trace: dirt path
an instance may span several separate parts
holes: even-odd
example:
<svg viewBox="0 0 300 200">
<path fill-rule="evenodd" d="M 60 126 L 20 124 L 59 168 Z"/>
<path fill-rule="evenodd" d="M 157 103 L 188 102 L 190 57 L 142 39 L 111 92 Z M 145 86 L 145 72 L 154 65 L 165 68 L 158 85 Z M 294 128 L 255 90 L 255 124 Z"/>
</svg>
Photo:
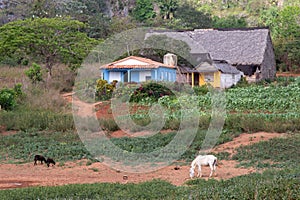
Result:
<svg viewBox="0 0 300 200">
<path fill-rule="evenodd" d="M 85 160 L 75 162 L 69 162 L 62 164 L 57 163 L 57 165 L 49 168 L 45 165 L 41 165 L 33 166 L 33 162 L 25 164 L 0 164 L 0 189 L 15 188 L 33 186 L 50 186 L 81 183 L 95 183 L 99 182 L 122 183 L 136 183 L 154 179 L 159 179 L 166 180 L 175 185 L 182 185 L 189 177 L 189 165 L 182 166 L 175 170 L 176 166 L 172 165 L 150 173 L 138 174 L 133 174 L 116 171 L 98 162 L 87 166 Z M 221 145 L 215 148 L 214 152 L 228 151 L 231 155 L 239 145 L 246 145 L 276 137 L 284 137 L 285 134 L 259 132 L 254 134 L 243 134 L 236 138 L 232 141 Z M 227 179 L 238 176 L 255 172 L 255 169 L 251 168 L 236 168 L 237 162 L 232 160 L 220 160 L 221 165 L 217 170 L 217 177 L 213 177 L 216 179 Z M 208 180 L 209 167 L 203 167 L 204 178 Z M 129 178 L 124 178 L 124 176 Z"/>
</svg>

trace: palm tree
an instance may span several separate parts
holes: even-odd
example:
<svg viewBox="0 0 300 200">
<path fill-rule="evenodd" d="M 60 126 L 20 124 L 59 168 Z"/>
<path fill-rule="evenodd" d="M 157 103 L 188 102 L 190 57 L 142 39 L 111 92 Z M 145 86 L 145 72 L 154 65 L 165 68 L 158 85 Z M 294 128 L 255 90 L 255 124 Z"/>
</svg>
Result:
<svg viewBox="0 0 300 200">
<path fill-rule="evenodd" d="M 174 13 L 178 7 L 178 3 L 177 0 L 158 0 L 159 8 L 160 6 L 160 11 L 163 17 L 163 19 L 172 19 L 174 17 Z"/>
</svg>

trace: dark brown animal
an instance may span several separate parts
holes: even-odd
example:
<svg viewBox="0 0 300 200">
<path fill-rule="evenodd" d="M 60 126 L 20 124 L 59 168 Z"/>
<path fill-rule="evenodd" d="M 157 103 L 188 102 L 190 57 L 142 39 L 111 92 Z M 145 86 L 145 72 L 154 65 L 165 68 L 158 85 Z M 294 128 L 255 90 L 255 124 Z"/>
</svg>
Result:
<svg viewBox="0 0 300 200">
<path fill-rule="evenodd" d="M 50 166 L 51 163 L 53 167 L 54 164 L 55 166 L 55 162 L 52 158 L 48 158 L 46 162 L 48 167 Z"/>
<path fill-rule="evenodd" d="M 46 160 L 44 156 L 40 155 L 35 155 L 34 160 L 34 165 L 37 165 L 37 161 L 40 161 L 41 163 L 42 165 L 44 161 L 46 164 Z"/>
</svg>

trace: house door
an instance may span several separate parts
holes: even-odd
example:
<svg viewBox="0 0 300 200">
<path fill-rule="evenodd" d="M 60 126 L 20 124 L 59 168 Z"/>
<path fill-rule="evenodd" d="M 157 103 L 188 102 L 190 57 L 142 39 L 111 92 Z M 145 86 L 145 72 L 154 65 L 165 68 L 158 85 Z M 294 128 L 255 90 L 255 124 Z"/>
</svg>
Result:
<svg viewBox="0 0 300 200">
<path fill-rule="evenodd" d="M 198 73 L 194 73 L 194 86 L 199 86 L 200 85 L 199 82 L 199 74 Z"/>
<path fill-rule="evenodd" d="M 128 72 L 124 72 L 123 74 L 124 80 L 124 82 L 128 82 Z"/>
</svg>

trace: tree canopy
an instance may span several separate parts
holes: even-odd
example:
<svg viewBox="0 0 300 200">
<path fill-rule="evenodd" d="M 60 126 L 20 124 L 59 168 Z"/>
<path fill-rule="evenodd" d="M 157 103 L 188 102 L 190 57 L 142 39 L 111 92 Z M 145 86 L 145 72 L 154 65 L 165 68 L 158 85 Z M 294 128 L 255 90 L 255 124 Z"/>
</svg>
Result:
<svg viewBox="0 0 300 200">
<path fill-rule="evenodd" d="M 0 29 L 0 61 L 4 61 L 6 59 L 14 59 L 16 63 L 21 62 L 25 60 L 29 60 L 33 62 L 44 63 L 50 74 L 53 66 L 57 63 L 63 63 L 68 65 L 71 67 L 77 67 L 87 55 L 91 48 L 98 43 L 98 41 L 89 37 L 83 31 L 85 27 L 84 23 L 68 18 L 37 18 L 33 19 L 19 20 L 3 25 Z"/>
</svg>

